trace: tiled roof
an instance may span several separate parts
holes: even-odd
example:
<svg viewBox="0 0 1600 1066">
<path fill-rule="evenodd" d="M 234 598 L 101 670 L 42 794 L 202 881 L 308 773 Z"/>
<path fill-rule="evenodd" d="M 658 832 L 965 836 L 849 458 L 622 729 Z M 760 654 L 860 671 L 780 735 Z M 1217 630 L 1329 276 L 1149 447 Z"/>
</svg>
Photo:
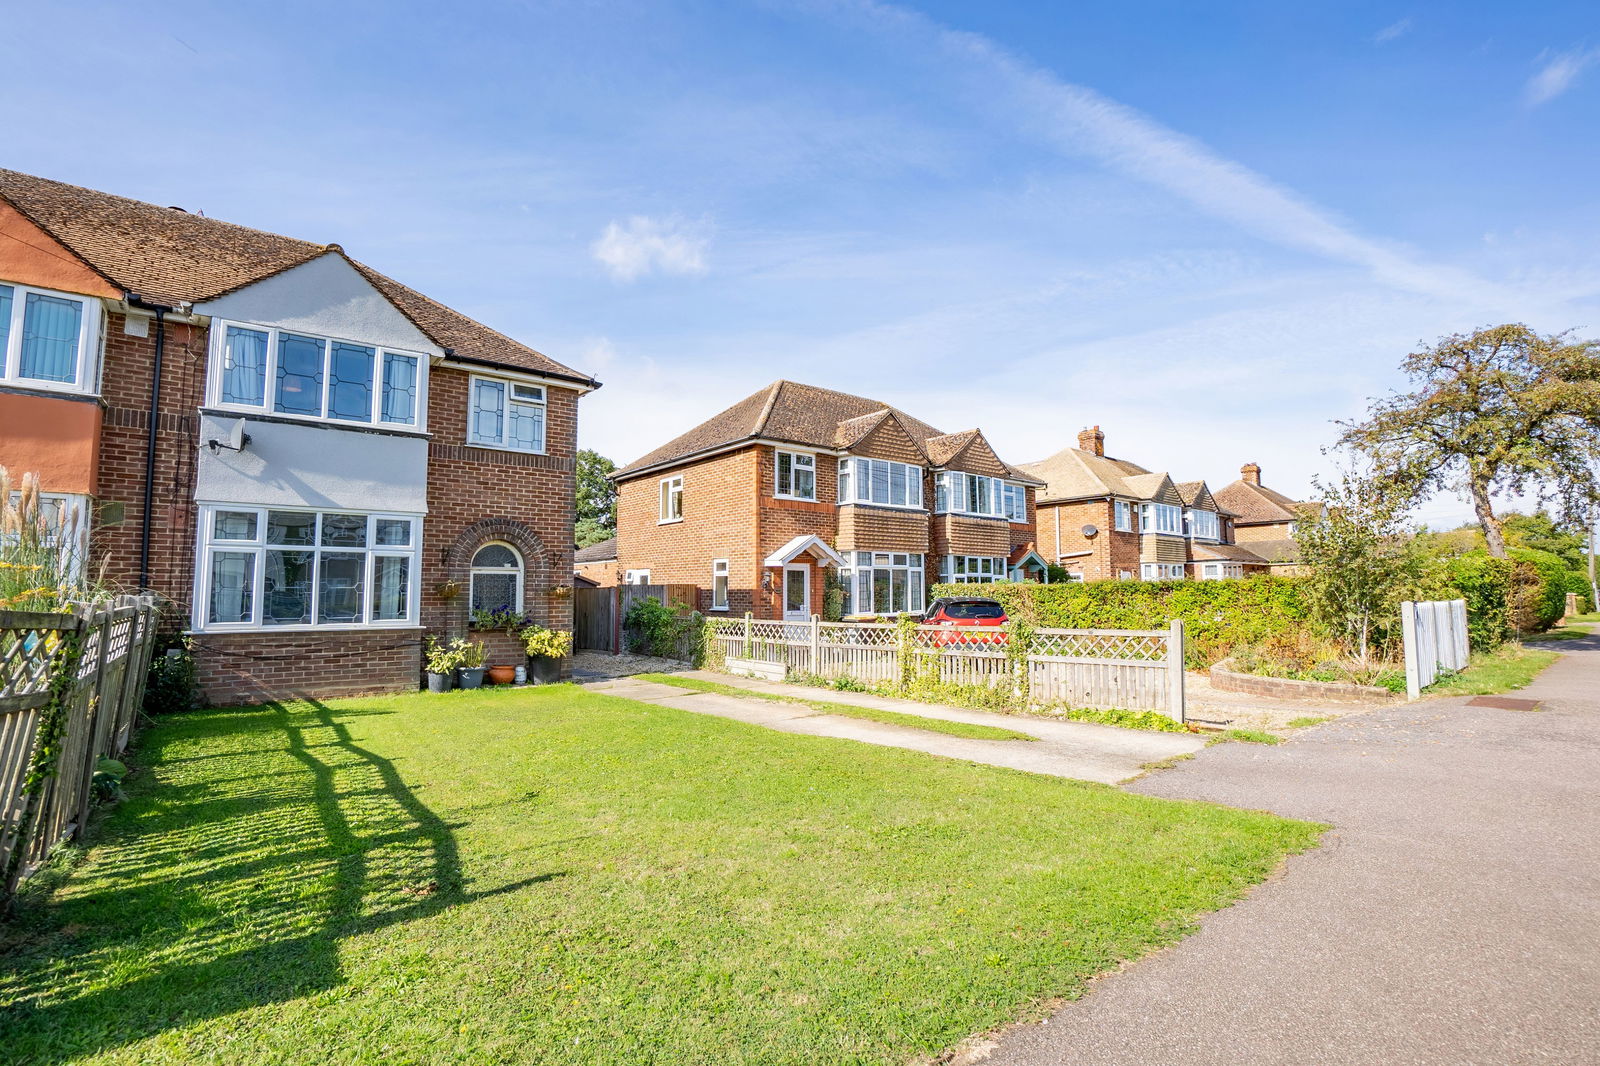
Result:
<svg viewBox="0 0 1600 1066">
<path fill-rule="evenodd" d="M 924 443 L 931 463 L 937 466 L 941 466 L 949 462 L 970 443 L 980 435 L 978 429 L 973 429 L 930 438 Z"/>
<path fill-rule="evenodd" d="M 1022 469 L 1045 482 L 1047 487 L 1038 494 L 1039 502 L 1113 495 L 1136 499 L 1148 498 L 1141 487 L 1130 485 L 1130 478 L 1154 477 L 1153 486 L 1159 486 L 1164 477 L 1128 461 L 1097 455 L 1081 448 L 1067 448 L 1039 462 L 1022 464 Z"/>
<path fill-rule="evenodd" d="M 1236 514 L 1238 524 L 1285 522 L 1297 520 L 1307 515 L 1320 513 L 1323 505 L 1314 502 L 1302 503 L 1272 489 L 1241 480 L 1237 480 L 1213 494 L 1216 500 Z"/>
<path fill-rule="evenodd" d="M 0 168 L 0 197 L 117 287 L 151 302 L 177 305 L 201 302 L 244 287 L 326 254 L 342 255 L 429 338 L 465 360 L 518 368 L 594 385 L 591 379 L 347 257 L 338 245 L 313 243 Z"/>
<path fill-rule="evenodd" d="M 1271 540 L 1247 542 L 1249 550 L 1270 564 L 1282 565 L 1295 563 L 1300 560 L 1300 547 L 1291 537 Z"/>
<path fill-rule="evenodd" d="M 849 448 L 866 437 L 886 419 L 893 417 L 926 453 L 930 441 L 946 439 L 938 429 L 880 401 L 801 383 L 779 379 L 615 472 L 613 478 L 622 479 L 746 440 L 765 439 L 822 449 Z"/>
<path fill-rule="evenodd" d="M 1257 545 L 1231 544 L 1211 544 L 1200 542 L 1194 542 L 1193 549 L 1197 558 L 1223 560 L 1261 565 L 1267 561 L 1254 550 Z"/>
<path fill-rule="evenodd" d="M 613 537 L 575 551 L 573 558 L 575 563 L 584 563 L 612 561 L 618 559 L 617 538 Z"/>
</svg>

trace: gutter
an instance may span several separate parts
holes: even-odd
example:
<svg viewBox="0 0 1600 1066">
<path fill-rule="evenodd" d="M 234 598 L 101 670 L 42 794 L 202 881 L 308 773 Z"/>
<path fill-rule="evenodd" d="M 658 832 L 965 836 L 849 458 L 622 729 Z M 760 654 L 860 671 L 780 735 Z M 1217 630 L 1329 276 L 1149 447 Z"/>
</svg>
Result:
<svg viewBox="0 0 1600 1066">
<path fill-rule="evenodd" d="M 535 370 L 520 365 L 470 356 L 462 355 L 452 348 L 446 347 L 444 351 L 444 359 L 448 361 L 487 367 L 500 370 L 513 371 L 532 377 L 549 379 L 555 381 L 573 383 L 582 387 L 584 391 L 592 391 L 600 388 L 603 384 L 594 378 L 575 373 L 568 374 L 552 371 Z"/>
</svg>

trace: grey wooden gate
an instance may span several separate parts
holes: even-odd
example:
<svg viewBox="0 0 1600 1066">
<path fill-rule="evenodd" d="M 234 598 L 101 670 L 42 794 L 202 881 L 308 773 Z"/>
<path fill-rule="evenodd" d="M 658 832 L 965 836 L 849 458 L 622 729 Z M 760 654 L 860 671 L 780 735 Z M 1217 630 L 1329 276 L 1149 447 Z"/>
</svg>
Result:
<svg viewBox="0 0 1600 1066">
<path fill-rule="evenodd" d="M 617 652 L 618 626 L 618 589 L 614 587 L 588 588 L 575 588 L 574 617 L 574 645 L 576 650 L 602 651 L 612 653 Z"/>
</svg>

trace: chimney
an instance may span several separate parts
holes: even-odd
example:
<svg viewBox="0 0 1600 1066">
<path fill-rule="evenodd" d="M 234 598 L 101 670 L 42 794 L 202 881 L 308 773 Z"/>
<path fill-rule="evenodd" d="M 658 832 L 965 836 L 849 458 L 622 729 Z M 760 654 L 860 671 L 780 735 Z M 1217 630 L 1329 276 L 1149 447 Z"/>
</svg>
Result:
<svg viewBox="0 0 1600 1066">
<path fill-rule="evenodd" d="M 1242 480 L 1246 483 L 1259 486 L 1261 483 L 1261 467 L 1257 464 L 1253 462 L 1244 465 L 1241 469 Z"/>
<path fill-rule="evenodd" d="M 1079 448 L 1101 457 L 1105 455 L 1104 441 L 1105 437 L 1099 426 L 1097 425 L 1089 429 L 1082 430 L 1078 436 Z"/>
</svg>

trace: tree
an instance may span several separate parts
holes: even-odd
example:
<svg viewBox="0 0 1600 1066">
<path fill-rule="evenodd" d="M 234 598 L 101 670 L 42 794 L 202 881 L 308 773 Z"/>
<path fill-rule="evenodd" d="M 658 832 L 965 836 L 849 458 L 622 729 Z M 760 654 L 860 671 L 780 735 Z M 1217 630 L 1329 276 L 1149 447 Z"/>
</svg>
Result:
<svg viewBox="0 0 1600 1066">
<path fill-rule="evenodd" d="M 608 476 L 617 469 L 615 463 L 591 449 L 581 449 L 576 454 L 576 516 L 574 539 L 578 547 L 586 547 L 615 536 L 616 524 L 617 489 Z"/>
<path fill-rule="evenodd" d="M 1446 337 L 1408 356 L 1402 366 L 1414 389 L 1374 401 L 1364 422 L 1342 424 L 1340 443 L 1364 454 L 1389 483 L 1423 497 L 1443 489 L 1460 489 L 1469 495 L 1492 556 L 1506 557 L 1506 539 L 1491 502 L 1494 493 L 1530 494 L 1542 505 L 1554 502 L 1563 521 L 1580 522 L 1600 500 L 1600 342 L 1571 340 L 1569 333 L 1541 336 L 1525 325 L 1509 324 Z"/>
<path fill-rule="evenodd" d="M 1391 481 L 1360 472 L 1344 472 L 1337 483 L 1315 482 L 1319 498 L 1326 504 L 1319 516 L 1303 519 L 1295 534 L 1302 561 L 1310 571 L 1308 586 L 1313 611 L 1320 620 L 1343 635 L 1365 664 L 1377 631 L 1385 629 L 1397 606 L 1423 581 L 1426 563 L 1421 547 L 1405 523 L 1411 502 L 1409 492 Z"/>
<path fill-rule="evenodd" d="M 1511 513 L 1503 516 L 1502 527 L 1508 546 L 1532 549 L 1547 552 L 1560 558 L 1569 570 L 1581 571 L 1586 569 L 1586 543 L 1582 526 L 1570 526 L 1560 522 L 1543 512 L 1525 514 Z"/>
</svg>

